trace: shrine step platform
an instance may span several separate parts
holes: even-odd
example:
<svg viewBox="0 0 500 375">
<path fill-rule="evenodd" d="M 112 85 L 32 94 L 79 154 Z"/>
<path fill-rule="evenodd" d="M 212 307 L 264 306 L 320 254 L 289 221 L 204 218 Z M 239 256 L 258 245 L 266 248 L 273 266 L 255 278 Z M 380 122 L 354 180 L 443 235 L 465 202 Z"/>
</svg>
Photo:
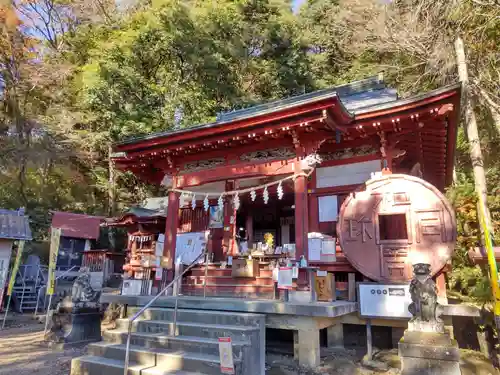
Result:
<svg viewBox="0 0 500 375">
<path fill-rule="evenodd" d="M 253 277 L 233 277 L 231 268 L 222 269 L 211 264 L 206 271 L 204 266 L 200 266 L 193 269 L 188 275 L 183 278 L 181 289 L 182 294 L 188 296 L 204 296 L 219 297 L 251 298 L 258 299 L 274 299 L 275 295 L 275 283 L 274 283 L 271 270 L 261 268 L 259 271 L 259 276 Z"/>
<path fill-rule="evenodd" d="M 264 328 L 288 330 L 294 331 L 294 354 L 301 365 L 309 367 L 319 366 L 320 360 L 320 329 L 328 329 L 329 340 L 334 346 L 343 345 L 342 332 L 342 318 L 355 315 L 358 308 L 356 302 L 343 301 L 325 302 L 285 302 L 277 300 L 183 296 L 177 297 L 159 297 L 144 314 L 145 321 L 135 322 L 133 343 L 144 348 L 157 347 L 175 348 L 187 352 L 213 354 L 214 344 L 219 337 L 231 337 L 234 345 L 256 335 L 256 324 L 251 321 L 256 316 L 260 317 Z M 128 316 L 155 298 L 151 296 L 128 296 L 112 294 L 102 294 L 101 303 L 112 303 L 125 306 Z M 104 339 L 122 345 L 126 337 L 125 333 L 126 320 L 117 320 L 117 330 L 108 332 L 103 335 Z M 253 346 L 262 350 L 262 354 L 255 352 L 252 357 L 263 361 L 266 340 L 265 331 L 259 333 L 259 344 Z M 177 321 L 174 332 L 174 311 L 176 304 L 178 308 Z M 264 372 L 255 371 L 250 374 L 264 374 Z M 238 346 L 233 349 L 238 354 Z M 175 332 L 176 336 L 171 336 Z"/>
<path fill-rule="evenodd" d="M 231 337 L 234 375 L 265 375 L 265 316 L 260 314 L 178 309 L 176 319 L 174 309 L 168 308 L 151 308 L 146 311 L 140 319 L 134 322 L 131 336 L 130 357 L 128 374 L 149 375 L 175 374 L 180 375 L 198 374 L 203 375 L 214 375 L 222 373 L 219 352 L 219 337 Z M 124 371 L 124 361 L 126 350 L 128 319 L 118 319 L 115 329 L 103 332 L 103 342 L 88 345 L 88 355 L 72 360 L 71 375 L 122 375 Z M 137 306 L 128 306 L 127 317 L 134 315 L 141 308 Z"/>
<path fill-rule="evenodd" d="M 357 302 L 341 301 L 327 302 L 299 303 L 285 302 L 277 300 L 251 300 L 239 298 L 196 297 L 188 296 L 178 297 L 178 309 L 213 310 L 223 312 L 245 312 L 265 314 L 293 315 L 295 316 L 335 318 L 358 312 Z M 103 294 L 101 297 L 101 303 L 113 303 L 121 305 L 134 306 L 144 306 L 155 297 L 153 296 L 127 296 L 112 294 Z M 152 308 L 175 308 L 176 297 L 161 297 L 152 304 Z"/>
<path fill-rule="evenodd" d="M 273 279 L 273 271 L 269 269 L 267 261 L 259 264 L 258 276 L 249 277 L 235 277 L 231 267 L 225 268 L 221 268 L 216 264 L 211 264 L 205 269 L 204 265 L 194 267 L 187 275 L 183 277 L 180 294 L 187 296 L 199 296 L 236 298 L 240 298 L 262 300 L 272 300 L 283 297 L 283 291 L 277 290 L 276 285 Z M 340 299 L 347 299 L 348 292 L 347 272 L 345 275 L 346 282 L 341 278 L 336 280 L 335 285 L 335 292 Z M 294 290 L 297 287 L 295 279 L 294 281 Z M 336 277 L 340 277 L 339 272 Z"/>
</svg>

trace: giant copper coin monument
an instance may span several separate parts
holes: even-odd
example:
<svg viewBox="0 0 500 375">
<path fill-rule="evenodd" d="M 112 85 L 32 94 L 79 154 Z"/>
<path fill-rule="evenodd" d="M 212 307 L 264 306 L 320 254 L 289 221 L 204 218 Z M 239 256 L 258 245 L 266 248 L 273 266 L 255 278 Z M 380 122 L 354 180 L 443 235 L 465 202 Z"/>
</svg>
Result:
<svg viewBox="0 0 500 375">
<path fill-rule="evenodd" d="M 431 274 L 434 275 L 443 268 L 451 257 L 456 242 L 456 224 L 454 211 L 442 193 L 432 185 L 421 179 L 411 176 L 399 174 L 391 174 L 372 179 L 366 182 L 362 189 L 348 196 L 342 205 L 337 226 L 337 231 L 343 252 L 352 265 L 365 276 L 376 281 L 393 282 L 409 281 L 412 277 L 412 265 L 418 263 L 427 263 L 431 265 Z"/>
</svg>

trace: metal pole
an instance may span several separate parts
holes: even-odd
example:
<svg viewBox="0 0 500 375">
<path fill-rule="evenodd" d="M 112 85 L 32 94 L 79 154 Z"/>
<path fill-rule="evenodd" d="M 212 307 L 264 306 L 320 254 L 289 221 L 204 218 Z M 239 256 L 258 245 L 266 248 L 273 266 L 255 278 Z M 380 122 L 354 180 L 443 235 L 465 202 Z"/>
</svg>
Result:
<svg viewBox="0 0 500 375">
<path fill-rule="evenodd" d="M 49 313 L 50 313 L 52 297 L 53 295 L 51 294 L 49 298 L 49 302 L 47 307 L 46 320 L 45 324 L 44 335 L 46 334 L 48 327 L 49 317 Z"/>
<path fill-rule="evenodd" d="M 133 322 L 131 319 L 129 322 L 128 329 L 128 333 L 126 345 L 125 361 L 124 366 L 124 375 L 128 375 L 129 357 L 130 349 L 129 351 L 130 346 L 131 336 Z"/>
<path fill-rule="evenodd" d="M 41 288 L 38 290 L 37 297 L 36 305 L 34 313 L 34 317 L 35 319 L 38 311 L 40 296 L 40 292 L 41 292 L 43 288 Z"/>
<path fill-rule="evenodd" d="M 176 332 L 177 318 L 178 300 L 178 297 L 176 297 L 174 312 L 173 330 L 173 336 L 176 336 Z"/>
<path fill-rule="evenodd" d="M 20 310 L 22 314 L 23 312 L 23 304 L 25 292 L 26 286 L 24 279 L 24 275 L 22 275 L 19 271 L 23 285 L 23 289 L 21 297 L 20 306 Z"/>
<path fill-rule="evenodd" d="M 2 330 L 3 330 L 5 326 L 6 320 L 8 313 L 11 301 L 12 292 L 8 297 L 8 302 L 7 307 L 5 312 L 3 321 L 2 326 Z"/>
<path fill-rule="evenodd" d="M 208 267 L 209 253 L 206 253 L 205 260 L 205 268 L 204 281 L 203 290 L 204 288 L 203 295 L 204 293 L 204 298 L 206 298 L 206 287 L 207 283 Z"/>
<path fill-rule="evenodd" d="M 367 319 L 366 322 L 367 343 L 367 360 L 371 361 L 373 357 L 372 335 L 372 330 L 371 319 Z"/>
<path fill-rule="evenodd" d="M 495 300 L 494 307 L 494 314 L 495 324 L 498 330 L 500 327 L 500 290 L 498 272 L 495 255 L 492 244 L 492 237 L 488 227 L 486 224 L 486 215 L 484 211 L 483 201 L 481 194 L 478 194 L 479 201 L 480 215 L 480 220 L 483 230 L 484 242 L 487 254 L 488 261 L 490 274 L 490 281 L 494 299 Z"/>
</svg>

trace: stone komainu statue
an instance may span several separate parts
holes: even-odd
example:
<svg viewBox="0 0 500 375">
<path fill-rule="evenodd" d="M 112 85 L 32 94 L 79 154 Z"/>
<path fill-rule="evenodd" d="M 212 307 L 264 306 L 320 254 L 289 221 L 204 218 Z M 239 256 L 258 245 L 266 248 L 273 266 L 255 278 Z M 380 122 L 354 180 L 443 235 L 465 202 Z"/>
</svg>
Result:
<svg viewBox="0 0 500 375">
<path fill-rule="evenodd" d="M 94 290 L 91 285 L 90 278 L 90 274 L 85 272 L 77 277 L 73 285 L 72 290 L 72 294 L 71 299 L 73 303 L 90 302 L 98 302 L 100 297 L 100 292 Z"/>
<path fill-rule="evenodd" d="M 414 265 L 413 268 L 414 277 L 410 284 L 410 293 L 412 302 L 409 306 L 409 312 L 413 315 L 412 322 L 421 323 L 439 324 L 443 321 L 439 318 L 440 311 L 437 299 L 437 290 L 435 282 L 432 279 L 430 275 L 431 271 L 429 264 L 420 263 Z"/>
</svg>

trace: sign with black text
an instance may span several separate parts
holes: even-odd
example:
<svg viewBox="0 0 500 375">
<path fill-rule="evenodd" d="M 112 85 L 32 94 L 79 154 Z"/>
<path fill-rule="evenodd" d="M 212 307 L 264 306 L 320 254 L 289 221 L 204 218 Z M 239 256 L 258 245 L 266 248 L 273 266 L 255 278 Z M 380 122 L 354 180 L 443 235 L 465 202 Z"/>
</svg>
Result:
<svg viewBox="0 0 500 375">
<path fill-rule="evenodd" d="M 234 375 L 235 373 L 233 358 L 232 349 L 232 342 L 230 337 L 219 337 L 218 342 L 219 340 L 219 349 L 220 359 L 221 373 L 224 374 Z"/>
</svg>

